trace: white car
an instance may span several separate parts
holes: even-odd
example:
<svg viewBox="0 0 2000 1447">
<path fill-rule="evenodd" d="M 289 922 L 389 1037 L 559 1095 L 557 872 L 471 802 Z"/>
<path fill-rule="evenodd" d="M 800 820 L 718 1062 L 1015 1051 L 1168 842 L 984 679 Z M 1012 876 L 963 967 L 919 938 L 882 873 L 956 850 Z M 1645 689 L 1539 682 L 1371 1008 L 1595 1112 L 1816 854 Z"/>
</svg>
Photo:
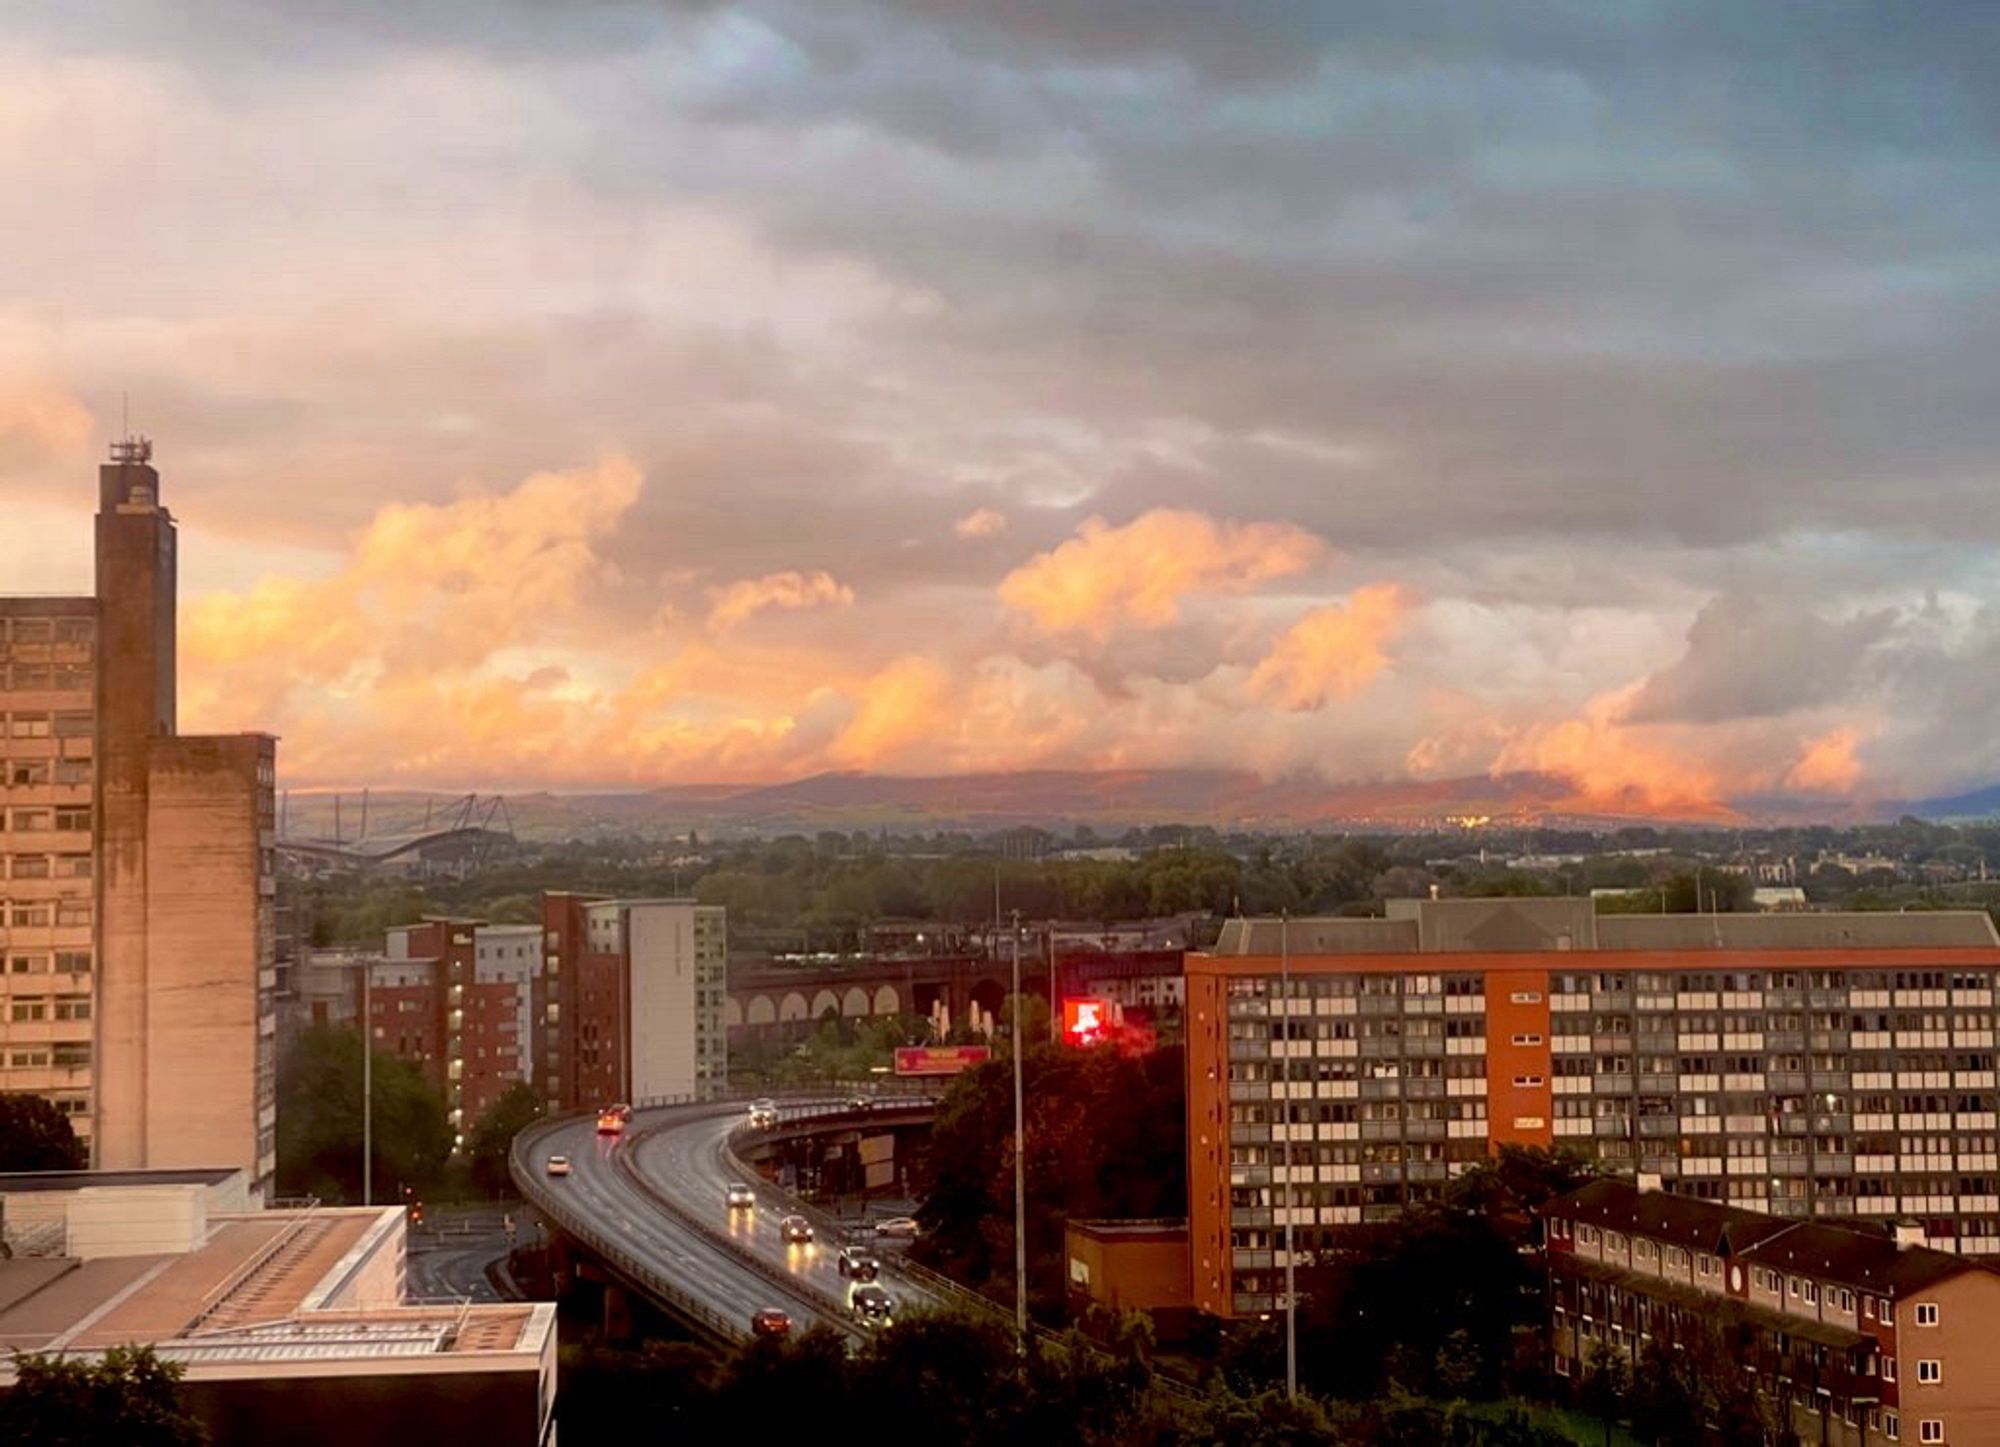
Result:
<svg viewBox="0 0 2000 1447">
<path fill-rule="evenodd" d="M 913 1239 L 919 1235 L 919 1224 L 913 1217 L 901 1216 L 888 1218 L 874 1223 L 874 1231 L 879 1237 Z"/>
<path fill-rule="evenodd" d="M 776 1124 L 777 1116 L 777 1109 L 774 1101 L 768 1098 L 758 1098 L 751 1103 L 748 1113 L 750 1125 L 758 1129 L 768 1129 Z"/>
<path fill-rule="evenodd" d="M 726 1191 L 726 1204 L 729 1209 L 752 1209 L 755 1205 L 755 1195 L 751 1187 L 745 1183 L 737 1182 L 729 1185 Z"/>
<path fill-rule="evenodd" d="M 563 1155 L 550 1155 L 546 1161 L 546 1174 L 551 1177 L 566 1177 L 570 1175 L 572 1168 L 569 1159 Z"/>
</svg>

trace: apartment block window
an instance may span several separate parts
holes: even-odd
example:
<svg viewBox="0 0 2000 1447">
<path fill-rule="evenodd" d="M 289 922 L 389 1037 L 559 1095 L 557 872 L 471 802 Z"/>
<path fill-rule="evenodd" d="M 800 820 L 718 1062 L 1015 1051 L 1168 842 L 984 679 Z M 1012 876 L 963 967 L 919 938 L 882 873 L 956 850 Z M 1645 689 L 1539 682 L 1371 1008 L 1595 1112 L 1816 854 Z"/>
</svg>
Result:
<svg viewBox="0 0 2000 1447">
<path fill-rule="evenodd" d="M 1934 1302 L 1921 1302 L 1916 1304 L 1914 1314 L 1915 1325 L 1925 1327 L 1936 1327 L 1939 1323 L 1939 1305 Z"/>
<path fill-rule="evenodd" d="M 1808 1281 L 1804 1285 L 1804 1300 L 1809 1304 L 1818 1305 L 1820 1297 L 1820 1288 L 1816 1282 Z"/>
<path fill-rule="evenodd" d="M 13 1068 L 45 1068 L 49 1062 L 49 1052 L 43 1048 L 33 1050 L 13 1050 L 8 1057 L 8 1064 Z"/>
<path fill-rule="evenodd" d="M 1884 1411 L 1882 1415 L 1882 1430 L 1888 1441 L 1899 1441 L 1899 1418 L 1897 1413 L 1893 1411 Z"/>
<path fill-rule="evenodd" d="M 57 712 L 53 718 L 53 731 L 56 737 L 65 738 L 88 737 L 93 733 L 93 717 L 91 713 L 80 711 Z"/>
<path fill-rule="evenodd" d="M 13 713 L 10 719 L 9 735 L 14 738 L 46 738 L 50 736 L 50 719 L 46 713 Z"/>
<path fill-rule="evenodd" d="M 45 760 L 15 760 L 0 771 L 0 779 L 14 786 L 33 786 L 45 784 L 49 781 L 49 762 Z"/>
<path fill-rule="evenodd" d="M 1881 1378 L 1886 1383 L 1895 1383 L 1897 1379 L 1897 1359 L 1892 1356 L 1883 1356 L 1881 1363 Z"/>
<path fill-rule="evenodd" d="M 76 807 L 65 807 L 54 810 L 54 827 L 59 831 L 85 831 L 91 828 L 91 812 L 88 808 Z"/>
<path fill-rule="evenodd" d="M 51 924 L 52 912 L 46 903 L 16 901 L 8 912 L 11 925 L 16 928 L 46 928 Z"/>
<path fill-rule="evenodd" d="M 44 1021 L 47 1017 L 47 1003 L 42 1000 L 30 1000 L 16 999 L 11 1003 L 9 1015 L 10 1020 L 17 1023 Z"/>
<path fill-rule="evenodd" d="M 1944 1423 L 1942 1419 L 1920 1419 L 1920 1442 L 1925 1443 L 1935 1443 L 1940 1444 L 1945 1441 Z"/>
<path fill-rule="evenodd" d="M 88 899 L 62 899 L 57 902 L 56 913 L 56 923 L 60 926 L 76 926 L 89 925 L 92 921 L 94 909 L 93 903 Z"/>
<path fill-rule="evenodd" d="M 18 879 L 43 879 L 51 877 L 51 861 L 47 855 L 18 855 L 11 858 L 11 877 Z"/>
<path fill-rule="evenodd" d="M 59 1068 L 87 1068 L 91 1062 L 91 1046 L 86 1043 L 61 1043 L 53 1046 L 52 1051 L 54 1065 Z"/>
<path fill-rule="evenodd" d="M 1511 1036 L 1511 1043 L 1515 1046 L 1540 1046 L 1543 1042 L 1543 1037 L 1538 1033 L 1517 1033 Z"/>
<path fill-rule="evenodd" d="M 91 1018 L 91 1002 L 87 997 L 55 1000 L 54 1018 L 58 1020 L 87 1020 Z"/>
<path fill-rule="evenodd" d="M 1918 1368 L 1917 1381 L 1923 1384 L 1938 1384 L 1941 1380 L 1941 1359 L 1920 1359 L 1917 1364 Z"/>
</svg>

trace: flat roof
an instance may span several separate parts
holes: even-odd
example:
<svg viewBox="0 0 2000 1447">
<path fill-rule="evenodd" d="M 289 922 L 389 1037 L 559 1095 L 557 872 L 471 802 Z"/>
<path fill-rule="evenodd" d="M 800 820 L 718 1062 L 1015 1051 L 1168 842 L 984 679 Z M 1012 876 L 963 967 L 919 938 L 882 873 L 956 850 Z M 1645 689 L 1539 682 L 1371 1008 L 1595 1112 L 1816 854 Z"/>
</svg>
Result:
<svg viewBox="0 0 2000 1447">
<path fill-rule="evenodd" d="M 544 1304 L 393 1305 L 361 1309 L 316 1306 L 402 1217 L 400 1207 L 265 1211 L 213 1217 L 207 1240 L 191 1252 L 94 1259 L 40 1258 L 0 1261 L 0 1383 L 12 1375 L 3 1355 L 8 1349 L 92 1355 L 131 1341 L 151 1344 L 164 1358 L 182 1362 L 199 1375 L 222 1377 L 290 1362 L 338 1372 L 342 1363 L 381 1363 L 410 1358 L 509 1356 L 539 1360 L 554 1329 L 554 1307 Z"/>
<path fill-rule="evenodd" d="M 2000 957 L 2000 935 L 1984 910 L 1812 912 L 1761 914 L 1596 914 L 1588 898 L 1551 897 L 1508 899 L 1390 900 L 1387 918 L 1239 918 L 1226 921 L 1213 948 L 1190 958 L 1216 960 L 1275 958 L 1287 952 L 1300 961 L 1332 956 L 1477 956 L 1577 954 L 1601 961 L 1605 955 L 1664 953 L 1714 957 L 1722 954 L 1870 950 L 1979 951 Z M 1695 960 L 1690 967 L 1713 968 L 1709 961 Z"/>
<path fill-rule="evenodd" d="M 0 1196 L 18 1193 L 79 1190 L 86 1188 L 105 1188 L 180 1185 L 218 1186 L 241 1172 L 238 1167 L 213 1167 L 209 1168 L 57 1171 L 13 1173 L 0 1173 Z"/>
</svg>

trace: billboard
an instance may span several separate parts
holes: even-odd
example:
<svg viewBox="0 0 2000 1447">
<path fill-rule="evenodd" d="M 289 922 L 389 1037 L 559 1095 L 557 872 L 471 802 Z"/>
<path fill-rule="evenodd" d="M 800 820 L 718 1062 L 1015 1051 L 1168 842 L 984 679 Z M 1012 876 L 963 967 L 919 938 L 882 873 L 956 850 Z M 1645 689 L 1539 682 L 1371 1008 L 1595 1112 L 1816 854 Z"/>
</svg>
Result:
<svg viewBox="0 0 2000 1447">
<path fill-rule="evenodd" d="M 986 1046 L 921 1046 L 917 1047 L 896 1047 L 893 1073 L 900 1076 L 953 1075 L 986 1062 L 992 1058 L 992 1049 Z"/>
<path fill-rule="evenodd" d="M 1073 1045 L 1091 1045 L 1110 1038 L 1114 1024 L 1112 1005 L 1104 999 L 1091 997 L 1065 997 L 1062 1004 L 1062 1031 L 1064 1042 Z"/>
</svg>

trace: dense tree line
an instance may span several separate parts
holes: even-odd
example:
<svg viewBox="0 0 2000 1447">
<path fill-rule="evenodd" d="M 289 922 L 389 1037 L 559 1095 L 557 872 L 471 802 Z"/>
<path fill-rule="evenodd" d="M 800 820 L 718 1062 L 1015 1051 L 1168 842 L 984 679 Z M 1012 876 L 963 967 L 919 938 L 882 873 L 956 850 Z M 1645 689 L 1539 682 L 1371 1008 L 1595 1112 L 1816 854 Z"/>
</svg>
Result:
<svg viewBox="0 0 2000 1447">
<path fill-rule="evenodd" d="M 1121 1351 L 1102 1352 L 1078 1337 L 1034 1343 L 1024 1359 L 1008 1331 L 989 1320 L 929 1314 L 901 1321 L 851 1352 L 842 1338 L 821 1329 L 792 1340 L 762 1340 L 717 1361 L 689 1346 L 657 1345 L 637 1354 L 580 1351 L 563 1361 L 557 1428 L 567 1440 L 622 1441 L 636 1422 L 669 1440 L 775 1443 L 909 1436 L 966 1447 L 1043 1447 L 1058 1442 L 1090 1447 L 1258 1447 L 1308 1443 L 1350 1447 L 1571 1447 L 1571 1436 L 1538 1424 L 1520 1409 L 1441 1405 L 1398 1395 L 1368 1404 L 1329 1403 L 1305 1394 L 1293 1402 L 1270 1390 L 1239 1392 L 1219 1379 L 1201 1393 L 1166 1392 L 1145 1359 L 1143 1332 L 1130 1336 Z"/>
<path fill-rule="evenodd" d="M 1031 1296 L 1040 1315 L 1059 1318 L 1064 1294 L 1063 1233 L 1067 1219 L 1182 1216 L 1186 1210 L 1183 1056 L 1178 1046 L 1131 1057 L 1110 1044 L 1087 1050 L 1045 1045 L 1031 1050 L 1024 1062 L 1027 1233 Z M 1012 1068 L 1007 1060 L 997 1060 L 957 1078 L 941 1103 L 933 1130 L 921 1218 L 927 1230 L 914 1249 L 921 1259 L 980 1289 L 989 1287 L 1012 1300 L 1013 1246 Z"/>
<path fill-rule="evenodd" d="M 0 1399 L 0 1447 L 181 1447 L 199 1447 L 209 1439 L 205 1430 L 186 1408 L 179 1386 L 185 1368 L 158 1358 L 150 1347 L 112 1347 L 98 1360 L 21 1353 L 13 1358 L 16 1382 Z"/>
<path fill-rule="evenodd" d="M 361 1201 L 363 1146 L 362 1038 L 358 1031 L 319 1025 L 302 1032 L 279 1063 L 276 1183 L 280 1194 L 350 1202 Z M 372 1063 L 374 1188 L 377 1200 L 389 1200 L 403 1185 L 422 1191 L 442 1181 L 454 1141 L 442 1095 L 414 1064 L 377 1050 Z"/>
<path fill-rule="evenodd" d="M 1794 860 L 1807 871 L 1821 851 L 1879 854 L 1916 866 L 1945 865 L 1977 873 L 1982 860 L 2000 867 L 2000 827 L 1935 825 L 1907 819 L 1896 824 L 1848 830 L 1814 828 L 1732 831 L 1636 827 L 1604 833 L 1546 829 L 1371 836 L 1230 834 L 1207 828 L 1166 827 L 1128 831 L 1117 843 L 1139 852 L 1132 858 L 1053 857 L 1061 845 L 1100 843 L 1086 828 L 1068 837 L 1026 828 L 997 835 L 823 833 L 707 845 L 681 853 L 638 838 L 543 845 L 457 881 L 412 882 L 342 874 L 298 883 L 316 944 L 376 945 L 385 929 L 433 913 L 463 913 L 505 922 L 533 921 L 544 888 L 639 895 L 687 894 L 728 907 L 738 929 L 796 932 L 798 945 L 819 949 L 853 948 L 867 924 L 891 918 L 972 924 L 992 918 L 996 870 L 1004 907 L 1028 918 L 1119 921 L 1174 914 L 1378 912 L 1384 899 L 1448 895 L 1546 895 L 1620 888 L 1639 892 L 1602 909 L 1682 912 L 1747 908 L 1752 880 L 1699 864 L 1742 849 Z M 1815 903 L 1863 908 L 2000 903 L 2000 880 L 1990 900 L 1974 886 L 1941 890 L 1878 871 L 1860 876 L 1831 862 L 1800 878 Z M 1505 860 L 1525 854 L 1581 856 L 1581 863 L 1531 871 L 1509 868 Z"/>
</svg>

